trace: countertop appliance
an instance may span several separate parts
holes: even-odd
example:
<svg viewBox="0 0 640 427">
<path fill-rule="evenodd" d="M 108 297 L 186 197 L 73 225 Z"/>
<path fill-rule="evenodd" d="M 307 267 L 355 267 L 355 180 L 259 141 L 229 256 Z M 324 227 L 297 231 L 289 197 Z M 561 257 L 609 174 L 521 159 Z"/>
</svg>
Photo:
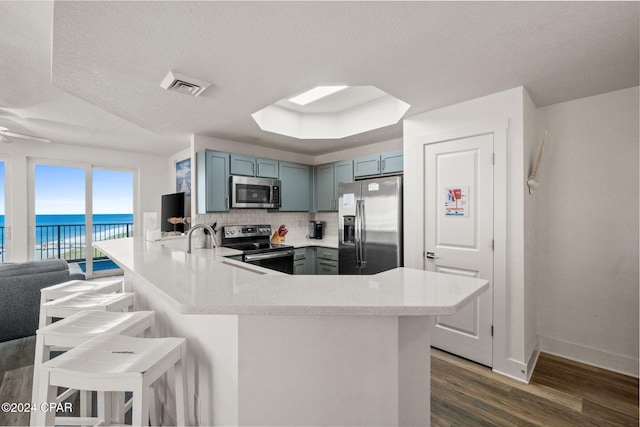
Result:
<svg viewBox="0 0 640 427">
<path fill-rule="evenodd" d="M 231 225 L 222 227 L 222 233 L 221 246 L 242 251 L 242 261 L 247 263 L 290 274 L 293 274 L 294 247 L 290 245 L 276 243 L 272 243 L 270 240 L 272 233 L 270 225 Z"/>
<path fill-rule="evenodd" d="M 279 208 L 281 205 L 280 197 L 281 181 L 277 179 L 261 178 L 257 177 L 231 176 L 230 182 L 231 208 Z"/>
<path fill-rule="evenodd" d="M 323 226 L 324 228 L 323 222 L 319 221 L 310 221 L 309 224 L 309 238 L 312 239 L 322 239 L 323 237 Z"/>
<path fill-rule="evenodd" d="M 362 275 L 374 274 L 398 267 L 403 266 L 402 237 L 402 177 L 395 176 L 371 179 L 339 184 L 339 274 Z"/>
</svg>

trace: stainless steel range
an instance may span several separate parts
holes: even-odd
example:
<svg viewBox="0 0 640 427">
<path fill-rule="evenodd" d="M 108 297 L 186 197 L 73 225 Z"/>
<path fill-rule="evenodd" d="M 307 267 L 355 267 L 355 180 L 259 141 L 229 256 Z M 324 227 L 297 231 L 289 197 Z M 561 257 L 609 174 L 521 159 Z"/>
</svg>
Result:
<svg viewBox="0 0 640 427">
<path fill-rule="evenodd" d="M 222 226 L 222 235 L 221 246 L 242 251 L 242 258 L 243 262 L 286 273 L 293 274 L 293 268 L 294 250 L 293 246 L 284 244 L 272 243 L 270 239 L 272 232 L 270 225 L 232 225 L 232 226 Z"/>
</svg>

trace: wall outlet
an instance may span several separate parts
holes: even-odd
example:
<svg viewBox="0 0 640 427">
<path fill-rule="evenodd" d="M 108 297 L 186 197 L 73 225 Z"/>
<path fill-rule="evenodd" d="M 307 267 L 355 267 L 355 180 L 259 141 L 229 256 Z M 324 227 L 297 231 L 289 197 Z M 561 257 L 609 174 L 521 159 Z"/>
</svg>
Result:
<svg viewBox="0 0 640 427">
<path fill-rule="evenodd" d="M 194 410 L 195 424 L 200 426 L 201 422 L 201 401 L 198 395 L 196 393 L 194 396 Z"/>
</svg>

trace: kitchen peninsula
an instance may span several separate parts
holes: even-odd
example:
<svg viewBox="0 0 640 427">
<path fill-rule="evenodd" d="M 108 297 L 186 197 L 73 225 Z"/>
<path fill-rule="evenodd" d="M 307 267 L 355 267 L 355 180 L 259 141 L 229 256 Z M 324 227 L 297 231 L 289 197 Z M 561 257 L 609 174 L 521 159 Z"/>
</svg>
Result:
<svg viewBox="0 0 640 427">
<path fill-rule="evenodd" d="M 193 425 L 430 425 L 430 335 L 436 316 L 453 314 L 488 288 L 488 281 L 405 268 L 400 268 L 369 276 L 291 276 L 224 258 L 235 252 L 225 248 L 195 250 L 191 254 L 137 238 L 94 242 L 96 247 L 123 268 L 127 290 L 136 291 L 138 309 L 156 310 L 156 335 L 186 337 L 190 345 L 187 364 L 189 419 Z"/>
</svg>

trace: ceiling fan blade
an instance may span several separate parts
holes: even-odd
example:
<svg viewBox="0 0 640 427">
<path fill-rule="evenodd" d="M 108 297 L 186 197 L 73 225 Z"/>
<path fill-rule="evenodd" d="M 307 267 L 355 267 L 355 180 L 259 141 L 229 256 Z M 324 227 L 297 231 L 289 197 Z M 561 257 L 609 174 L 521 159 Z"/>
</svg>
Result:
<svg viewBox="0 0 640 427">
<path fill-rule="evenodd" d="M 30 135 L 12 132 L 10 131 L 0 130 L 0 135 L 6 137 L 14 138 L 25 139 L 31 140 L 43 143 L 48 143 L 52 142 L 49 139 Z"/>
</svg>

